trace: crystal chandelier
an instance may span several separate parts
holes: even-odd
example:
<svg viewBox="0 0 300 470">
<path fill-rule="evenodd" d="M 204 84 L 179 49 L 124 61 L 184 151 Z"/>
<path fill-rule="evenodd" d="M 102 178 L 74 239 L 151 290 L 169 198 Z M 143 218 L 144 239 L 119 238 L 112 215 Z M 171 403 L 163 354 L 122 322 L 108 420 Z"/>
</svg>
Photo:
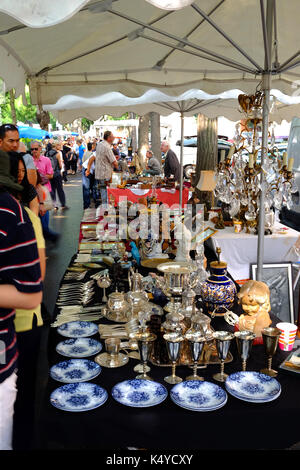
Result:
<svg viewBox="0 0 300 470">
<path fill-rule="evenodd" d="M 279 152 L 275 145 L 275 138 L 271 137 L 271 147 L 265 150 L 261 148 L 259 140 L 259 127 L 261 123 L 260 112 L 262 97 L 257 94 L 249 97 L 244 94 L 242 100 L 239 96 L 239 102 L 242 109 L 247 118 L 243 130 L 236 129 L 234 152 L 225 159 L 224 152 L 216 169 L 217 181 L 214 193 L 218 200 L 229 206 L 229 214 L 231 218 L 240 221 L 246 228 L 247 233 L 257 233 L 260 204 L 261 189 L 265 189 L 265 229 L 267 233 L 271 233 L 274 220 L 274 209 L 279 211 L 285 206 L 290 210 L 293 205 L 293 196 L 298 190 L 293 172 L 293 157 L 288 162 L 286 152 L 280 157 Z M 265 160 L 262 166 L 260 160 L 262 151 L 266 152 Z"/>
</svg>

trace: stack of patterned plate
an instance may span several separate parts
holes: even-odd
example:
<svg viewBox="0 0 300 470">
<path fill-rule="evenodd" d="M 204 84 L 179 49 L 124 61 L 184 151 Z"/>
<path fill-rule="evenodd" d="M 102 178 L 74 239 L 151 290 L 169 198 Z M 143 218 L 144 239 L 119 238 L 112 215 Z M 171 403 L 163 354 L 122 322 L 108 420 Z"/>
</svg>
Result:
<svg viewBox="0 0 300 470">
<path fill-rule="evenodd" d="M 185 381 L 176 385 L 171 389 L 170 394 L 171 400 L 180 407 L 193 411 L 203 412 L 216 410 L 224 406 L 227 401 L 227 394 L 223 389 L 216 384 L 204 381 L 196 381 L 192 380 L 190 381 Z"/>
<path fill-rule="evenodd" d="M 228 393 L 241 400 L 252 403 L 263 403 L 272 401 L 278 398 L 281 393 L 281 387 L 278 381 L 274 378 L 258 372 L 246 371 L 231 374 L 226 380 L 225 386 Z"/>
</svg>

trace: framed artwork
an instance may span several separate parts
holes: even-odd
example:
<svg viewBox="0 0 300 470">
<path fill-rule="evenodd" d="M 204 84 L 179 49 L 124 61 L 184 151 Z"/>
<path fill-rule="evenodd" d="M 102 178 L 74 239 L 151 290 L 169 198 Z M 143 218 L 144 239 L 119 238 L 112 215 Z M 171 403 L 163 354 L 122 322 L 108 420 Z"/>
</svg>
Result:
<svg viewBox="0 0 300 470">
<path fill-rule="evenodd" d="M 112 174 L 112 178 L 111 183 L 114 185 L 121 185 L 122 181 L 122 173 L 118 173 L 114 172 Z"/>
<path fill-rule="evenodd" d="M 193 242 L 191 243 L 201 243 L 208 239 L 218 231 L 218 230 L 213 229 L 210 227 L 206 227 L 204 230 L 194 236 L 191 241 Z"/>
<path fill-rule="evenodd" d="M 291 263 L 283 263 L 269 264 L 263 264 L 263 277 L 262 281 L 266 283 L 270 290 L 271 312 L 284 322 L 294 323 L 294 311 L 293 296 L 292 273 Z M 251 264 L 251 276 L 253 280 L 256 280 L 257 270 L 257 264 Z"/>
</svg>

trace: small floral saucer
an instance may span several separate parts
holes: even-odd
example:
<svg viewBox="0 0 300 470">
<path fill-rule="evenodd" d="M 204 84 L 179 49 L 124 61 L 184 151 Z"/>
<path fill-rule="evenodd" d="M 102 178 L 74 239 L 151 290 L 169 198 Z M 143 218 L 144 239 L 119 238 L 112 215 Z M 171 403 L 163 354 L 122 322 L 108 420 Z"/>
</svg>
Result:
<svg viewBox="0 0 300 470">
<path fill-rule="evenodd" d="M 95 335 L 98 331 L 98 327 L 95 323 L 84 321 L 73 321 L 71 322 L 65 323 L 61 325 L 57 328 L 58 333 L 59 333 L 63 336 L 71 338 L 84 337 L 89 337 Z"/>
<path fill-rule="evenodd" d="M 132 380 L 127 380 L 119 383 L 114 386 L 112 390 L 112 396 L 115 400 L 124 405 L 137 408 L 149 407 L 154 406 L 159 404 L 166 399 L 168 393 L 166 389 L 162 384 L 148 380 L 134 379 Z"/>
<path fill-rule="evenodd" d="M 101 371 L 101 367 L 96 363 L 92 361 L 84 359 L 73 359 L 61 362 L 51 367 L 50 371 L 50 375 L 54 380 L 65 383 L 72 383 L 83 382 L 91 380 L 99 375 Z"/>
<path fill-rule="evenodd" d="M 99 353 L 102 349 L 101 343 L 91 338 L 71 338 L 57 344 L 56 351 L 63 356 L 69 357 L 80 358 L 88 357 L 93 356 Z"/>
<path fill-rule="evenodd" d="M 64 411 L 79 412 L 91 410 L 99 407 L 105 403 L 108 397 L 107 391 L 98 385 L 90 383 L 78 383 L 74 384 L 67 384 L 58 388 L 52 392 L 50 399 L 50 403 L 55 407 Z"/>
</svg>

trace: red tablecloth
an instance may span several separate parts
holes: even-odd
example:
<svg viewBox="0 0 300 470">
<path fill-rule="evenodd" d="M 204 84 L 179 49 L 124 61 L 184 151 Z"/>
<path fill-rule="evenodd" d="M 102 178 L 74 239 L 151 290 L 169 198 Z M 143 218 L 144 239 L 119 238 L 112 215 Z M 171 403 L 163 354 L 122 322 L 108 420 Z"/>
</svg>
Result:
<svg viewBox="0 0 300 470">
<path fill-rule="evenodd" d="M 152 189 L 146 190 L 138 190 L 126 188 L 125 189 L 113 188 L 107 188 L 108 192 L 108 199 L 111 194 L 115 199 L 116 205 L 119 201 L 119 197 L 127 197 L 127 199 L 136 204 L 141 198 L 150 196 L 152 193 Z M 156 189 L 156 192 L 158 201 L 170 206 L 175 204 L 179 204 L 179 190 L 166 190 Z M 189 194 L 189 190 L 185 188 L 183 190 L 183 206 L 188 203 Z"/>
</svg>

